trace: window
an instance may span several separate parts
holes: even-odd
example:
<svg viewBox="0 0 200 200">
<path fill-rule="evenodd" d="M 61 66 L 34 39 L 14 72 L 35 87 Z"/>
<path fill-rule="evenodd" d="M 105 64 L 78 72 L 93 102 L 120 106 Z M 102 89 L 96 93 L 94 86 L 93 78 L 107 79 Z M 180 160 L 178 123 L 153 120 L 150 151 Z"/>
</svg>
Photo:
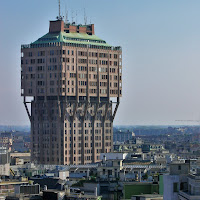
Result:
<svg viewBox="0 0 200 200">
<path fill-rule="evenodd" d="M 54 85 L 54 81 L 50 81 L 50 84 L 51 86 Z"/>
<path fill-rule="evenodd" d="M 173 192 L 178 192 L 178 183 L 176 182 L 174 183 L 173 184 Z"/>
<path fill-rule="evenodd" d="M 50 88 L 50 93 L 54 93 L 54 88 Z"/>
<path fill-rule="evenodd" d="M 31 64 L 35 64 L 35 59 L 31 59 Z M 23 64 L 23 63 L 22 62 L 22 64 Z"/>
<path fill-rule="evenodd" d="M 30 94 L 32 93 L 32 89 L 27 90 L 29 91 L 29 95 Z"/>
<path fill-rule="evenodd" d="M 38 54 L 38 56 L 45 56 L 45 51 L 39 51 Z"/>
</svg>

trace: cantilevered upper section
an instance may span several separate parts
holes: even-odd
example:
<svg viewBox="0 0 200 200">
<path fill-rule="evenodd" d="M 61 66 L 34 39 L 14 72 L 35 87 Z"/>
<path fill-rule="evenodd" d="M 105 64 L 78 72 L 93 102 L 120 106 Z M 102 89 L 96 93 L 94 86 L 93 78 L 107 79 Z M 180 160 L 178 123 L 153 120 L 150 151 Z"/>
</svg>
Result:
<svg viewBox="0 0 200 200">
<path fill-rule="evenodd" d="M 22 55 L 21 60 L 21 82 L 22 96 L 47 97 L 49 98 L 57 96 L 68 97 L 75 99 L 97 99 L 104 98 L 108 100 L 112 97 L 122 97 L 122 52 L 121 47 L 113 47 L 98 37 L 94 33 L 94 25 L 86 25 L 84 26 L 72 24 L 65 24 L 61 19 L 56 21 L 50 21 L 50 25 L 49 32 L 34 42 L 28 45 L 22 45 L 21 50 Z"/>
</svg>

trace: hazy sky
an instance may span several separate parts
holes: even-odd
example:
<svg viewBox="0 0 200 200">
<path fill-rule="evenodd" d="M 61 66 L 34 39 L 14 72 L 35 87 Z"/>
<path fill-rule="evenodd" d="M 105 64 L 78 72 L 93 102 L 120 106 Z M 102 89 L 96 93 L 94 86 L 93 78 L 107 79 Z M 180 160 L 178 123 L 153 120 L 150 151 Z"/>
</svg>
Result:
<svg viewBox="0 0 200 200">
<path fill-rule="evenodd" d="M 116 125 L 137 125 L 176 124 L 175 119 L 181 119 L 200 120 L 200 11 L 200 0 L 167 0 L 167 1 L 155 0 L 61 0 L 62 12 L 65 15 L 65 7 L 68 7 L 70 22 L 72 13 L 78 13 L 77 18 L 77 23 L 84 23 L 83 13 L 85 7 L 88 18 L 88 23 L 95 23 L 95 34 L 105 40 L 110 44 L 114 46 L 122 46 L 123 50 L 123 96 L 114 123 Z M 54 20 L 58 13 L 58 7 L 57 0 L 9 0 L 5 1 L 1 0 L 0 3 L 0 117 L 0 125 L 6 124 L 17 125 L 29 124 L 28 118 L 23 105 L 23 100 L 20 94 L 20 52 L 21 44 L 29 44 L 48 32 L 49 24 L 49 20 Z"/>
</svg>

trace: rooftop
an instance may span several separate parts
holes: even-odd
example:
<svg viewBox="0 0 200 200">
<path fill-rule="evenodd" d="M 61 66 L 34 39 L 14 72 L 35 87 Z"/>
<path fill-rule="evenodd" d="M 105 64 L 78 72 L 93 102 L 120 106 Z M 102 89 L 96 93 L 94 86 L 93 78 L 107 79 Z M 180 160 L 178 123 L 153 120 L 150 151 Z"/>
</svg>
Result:
<svg viewBox="0 0 200 200">
<path fill-rule="evenodd" d="M 132 195 L 135 197 L 139 197 L 152 198 L 159 197 L 163 197 L 163 195 L 155 194 L 143 194 L 141 195 Z"/>
<path fill-rule="evenodd" d="M 2 181 L 4 182 L 0 182 L 0 186 L 5 185 L 15 185 L 24 184 L 28 184 L 28 181 Z"/>
<path fill-rule="evenodd" d="M 43 36 L 31 44 L 39 44 L 54 43 L 58 43 L 62 42 L 66 43 L 83 44 L 98 45 L 103 46 L 110 47 L 112 46 L 106 43 L 106 42 L 95 35 L 89 35 L 85 33 L 72 33 L 59 32 L 55 33 L 48 33 Z"/>
<path fill-rule="evenodd" d="M 117 46 L 118 47 L 114 47 L 110 45 L 104 40 L 103 40 L 95 35 L 94 30 L 94 24 L 84 25 L 76 25 L 75 23 L 69 24 L 65 24 L 63 20 L 58 20 L 54 21 L 50 21 L 49 32 L 34 42 L 29 45 L 22 45 L 21 48 L 36 48 L 43 47 L 64 46 L 69 46 L 87 48 L 103 49 L 108 50 L 120 50 L 121 52 L 121 47 Z"/>
</svg>

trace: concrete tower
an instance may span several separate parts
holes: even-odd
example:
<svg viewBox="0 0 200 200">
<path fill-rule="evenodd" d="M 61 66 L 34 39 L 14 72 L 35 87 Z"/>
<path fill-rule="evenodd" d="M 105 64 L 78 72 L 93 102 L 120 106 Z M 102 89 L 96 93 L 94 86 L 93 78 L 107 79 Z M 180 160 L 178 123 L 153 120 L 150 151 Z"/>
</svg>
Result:
<svg viewBox="0 0 200 200">
<path fill-rule="evenodd" d="M 42 164 L 83 164 L 94 163 L 100 161 L 100 153 L 111 152 L 113 147 L 113 123 L 119 104 L 122 93 L 122 52 L 121 47 L 115 47 L 111 46 L 94 34 L 94 24 L 86 25 L 78 25 L 69 23 L 65 24 L 62 18 L 55 21 L 50 21 L 50 27 L 48 33 L 31 44 L 21 46 L 21 94 L 24 98 L 24 104 L 31 123 L 31 147 L 32 161 Z M 27 97 L 33 97 L 30 102 L 27 101 Z M 31 111 L 29 111 L 28 103 L 31 104 Z"/>
</svg>

